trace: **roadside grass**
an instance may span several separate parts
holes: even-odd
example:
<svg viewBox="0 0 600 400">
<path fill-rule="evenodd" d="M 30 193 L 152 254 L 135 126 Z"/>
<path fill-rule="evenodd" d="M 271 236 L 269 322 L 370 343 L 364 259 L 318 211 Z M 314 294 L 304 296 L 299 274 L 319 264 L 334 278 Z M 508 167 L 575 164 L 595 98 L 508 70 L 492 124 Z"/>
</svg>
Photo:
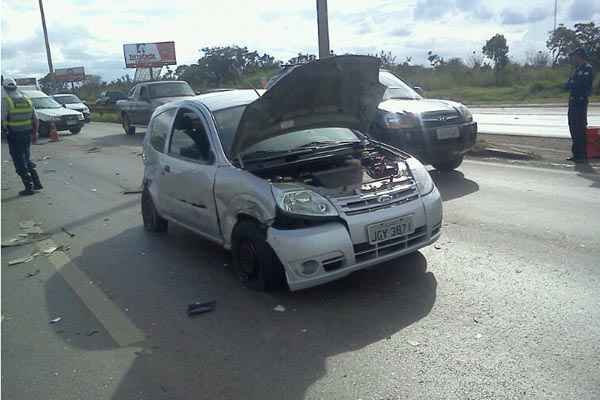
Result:
<svg viewBox="0 0 600 400">
<path fill-rule="evenodd" d="M 525 104 L 532 103 L 568 103 L 568 94 L 558 85 L 552 82 L 542 81 L 528 85 L 505 87 L 457 87 L 449 89 L 443 89 L 426 91 L 425 96 L 429 98 L 437 98 L 457 101 L 468 104 L 500 104 L 521 103 Z M 596 102 L 600 101 L 600 95 L 590 96 L 590 102 Z"/>
<path fill-rule="evenodd" d="M 91 117 L 91 121 L 94 122 L 100 122 L 121 123 L 120 118 L 118 113 L 114 112 L 92 112 Z"/>
</svg>

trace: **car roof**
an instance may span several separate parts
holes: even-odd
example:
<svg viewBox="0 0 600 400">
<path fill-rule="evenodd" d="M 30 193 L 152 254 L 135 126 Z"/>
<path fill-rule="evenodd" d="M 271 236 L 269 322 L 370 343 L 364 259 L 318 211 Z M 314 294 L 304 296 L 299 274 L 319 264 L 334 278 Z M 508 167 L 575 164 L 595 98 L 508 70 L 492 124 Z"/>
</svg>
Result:
<svg viewBox="0 0 600 400">
<path fill-rule="evenodd" d="M 38 90 L 21 90 L 21 91 L 26 97 L 33 98 L 46 97 L 50 97 L 43 92 Z"/>
<path fill-rule="evenodd" d="M 137 84 L 139 85 L 151 85 L 167 83 L 188 83 L 185 81 L 164 80 L 162 81 L 155 81 L 141 82 Z"/>
<path fill-rule="evenodd" d="M 54 97 L 60 97 L 69 96 L 73 96 L 78 97 L 74 94 L 64 93 L 66 94 L 55 94 L 51 96 Z"/>
<path fill-rule="evenodd" d="M 255 90 L 247 89 L 249 90 L 243 89 L 239 90 L 232 90 L 209 93 L 204 94 L 189 98 L 168 103 L 156 109 L 159 113 L 167 109 L 191 104 L 200 105 L 204 105 L 211 112 L 213 112 L 234 107 L 246 105 L 254 101 L 259 98 Z M 266 90 L 258 90 L 259 94 L 262 95 Z"/>
<path fill-rule="evenodd" d="M 243 89 L 239 90 L 230 90 L 210 93 L 202 94 L 191 99 L 188 101 L 199 102 L 203 104 L 212 112 L 220 110 L 249 104 L 259 98 L 257 92 L 251 89 Z M 258 90 L 261 96 L 264 90 Z"/>
</svg>

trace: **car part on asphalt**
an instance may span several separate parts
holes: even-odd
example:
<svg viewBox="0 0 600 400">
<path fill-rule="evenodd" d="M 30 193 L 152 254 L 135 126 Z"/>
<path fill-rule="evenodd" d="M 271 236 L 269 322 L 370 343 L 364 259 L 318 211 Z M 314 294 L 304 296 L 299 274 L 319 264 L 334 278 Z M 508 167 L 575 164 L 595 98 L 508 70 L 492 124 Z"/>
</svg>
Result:
<svg viewBox="0 0 600 400">
<path fill-rule="evenodd" d="M 188 305 L 187 309 L 187 313 L 188 317 L 209 312 L 214 311 L 216 307 L 216 300 L 212 300 L 212 301 L 200 303 L 201 302 L 196 302 Z"/>
</svg>

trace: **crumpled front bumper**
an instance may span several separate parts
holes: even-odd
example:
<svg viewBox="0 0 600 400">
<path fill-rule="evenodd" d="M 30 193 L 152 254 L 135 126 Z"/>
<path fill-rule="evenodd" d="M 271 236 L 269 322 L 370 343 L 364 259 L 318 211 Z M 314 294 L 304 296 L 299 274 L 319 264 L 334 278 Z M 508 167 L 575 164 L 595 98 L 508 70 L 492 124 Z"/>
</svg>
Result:
<svg viewBox="0 0 600 400">
<path fill-rule="evenodd" d="M 309 228 L 284 230 L 270 227 L 267 232 L 267 240 L 283 264 L 290 290 L 295 291 L 323 284 L 344 277 L 358 270 L 388 261 L 416 251 L 435 242 L 441 236 L 442 204 L 439 191 L 435 188 L 433 192 L 428 195 L 406 204 L 362 215 L 360 219 L 345 217 L 346 224 L 339 222 L 333 222 Z M 394 240 L 391 244 L 381 248 L 365 242 L 367 225 L 407 215 L 412 215 L 415 222 L 415 233 Z M 307 263 L 318 266 L 315 273 L 310 274 L 303 273 L 303 266 Z"/>
</svg>

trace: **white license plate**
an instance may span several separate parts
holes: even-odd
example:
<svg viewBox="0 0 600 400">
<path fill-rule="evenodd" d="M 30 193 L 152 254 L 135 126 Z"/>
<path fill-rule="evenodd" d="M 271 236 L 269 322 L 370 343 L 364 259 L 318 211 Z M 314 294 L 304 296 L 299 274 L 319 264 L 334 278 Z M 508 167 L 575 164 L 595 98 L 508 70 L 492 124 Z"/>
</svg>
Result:
<svg viewBox="0 0 600 400">
<path fill-rule="evenodd" d="M 446 127 L 442 128 L 439 128 L 436 130 L 437 138 L 442 140 L 445 139 L 457 138 L 460 137 L 460 133 L 458 127 Z"/>
<path fill-rule="evenodd" d="M 404 236 L 414 232 L 415 229 L 412 216 L 405 216 L 407 217 L 398 218 L 367 226 L 369 242 L 370 244 L 374 244 L 396 238 L 400 236 Z"/>
</svg>

